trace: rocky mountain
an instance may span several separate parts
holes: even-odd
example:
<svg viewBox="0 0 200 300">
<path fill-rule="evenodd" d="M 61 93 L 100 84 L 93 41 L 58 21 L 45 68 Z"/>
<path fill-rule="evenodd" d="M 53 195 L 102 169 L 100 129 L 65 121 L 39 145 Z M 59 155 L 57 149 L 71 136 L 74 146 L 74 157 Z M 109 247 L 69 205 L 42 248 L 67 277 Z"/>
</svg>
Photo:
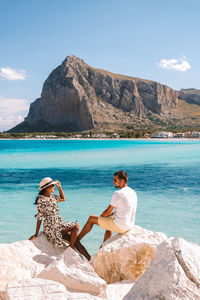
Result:
<svg viewBox="0 0 200 300">
<path fill-rule="evenodd" d="M 196 89 L 181 89 L 179 92 L 179 98 L 184 100 L 189 103 L 194 104 L 200 105 L 200 90 Z"/>
<path fill-rule="evenodd" d="M 116 74 L 103 70 L 94 68 L 86 64 L 83 60 L 73 55 L 67 57 L 60 66 L 53 70 L 45 82 L 43 86 L 41 97 L 31 103 L 28 115 L 23 122 L 10 130 L 10 132 L 27 132 L 62 131 L 81 131 L 93 129 L 100 130 L 116 129 L 146 128 L 162 124 L 164 125 L 173 124 L 172 116 L 175 111 L 177 114 L 178 104 L 178 92 L 165 85 L 153 81 Z"/>
</svg>

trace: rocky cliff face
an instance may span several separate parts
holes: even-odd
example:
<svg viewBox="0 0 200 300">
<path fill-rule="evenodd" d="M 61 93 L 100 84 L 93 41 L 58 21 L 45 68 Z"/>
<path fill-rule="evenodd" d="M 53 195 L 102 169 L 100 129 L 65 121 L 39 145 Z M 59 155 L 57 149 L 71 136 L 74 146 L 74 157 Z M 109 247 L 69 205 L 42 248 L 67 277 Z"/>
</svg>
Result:
<svg viewBox="0 0 200 300">
<path fill-rule="evenodd" d="M 178 101 L 178 93 L 170 88 L 157 82 L 139 79 L 111 73 L 104 70 L 95 69 L 87 64 L 81 59 L 74 56 L 68 56 L 61 65 L 54 70 L 52 72 L 44 83 L 41 97 L 31 104 L 29 112 L 24 122 L 15 127 L 11 131 L 15 132 L 48 131 L 81 131 L 96 128 L 122 128 L 134 123 L 142 119 L 148 120 L 147 115 L 151 113 L 161 116 L 167 116 L 170 110 L 177 107 Z"/>
<path fill-rule="evenodd" d="M 181 89 L 179 92 L 179 96 L 178 94 L 179 99 L 180 99 L 184 100 L 189 103 L 194 104 L 200 105 L 200 90 L 196 89 Z"/>
</svg>

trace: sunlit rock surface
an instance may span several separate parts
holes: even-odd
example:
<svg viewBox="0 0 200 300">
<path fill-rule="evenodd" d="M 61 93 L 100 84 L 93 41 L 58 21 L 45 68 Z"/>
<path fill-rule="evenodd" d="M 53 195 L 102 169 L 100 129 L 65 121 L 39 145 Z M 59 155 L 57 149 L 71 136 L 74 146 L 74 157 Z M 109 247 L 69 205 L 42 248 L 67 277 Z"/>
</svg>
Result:
<svg viewBox="0 0 200 300">
<path fill-rule="evenodd" d="M 63 254 L 59 256 L 57 260 L 48 265 L 38 276 L 40 278 L 56 280 L 64 285 L 70 290 L 90 293 L 96 295 L 105 295 L 106 287 L 106 282 L 101 278 L 97 275 L 92 267 L 88 262 L 83 260 L 79 254 L 69 247 Z"/>
<path fill-rule="evenodd" d="M 25 241 L 21 241 L 9 244 L 0 244 L 0 293 L 5 290 L 7 283 L 14 280 L 19 280 L 28 279 L 34 277 L 39 273 L 58 256 L 66 249 L 53 247 L 51 243 L 48 242 L 44 234 L 40 234 L 35 240 L 31 241 L 27 240 Z"/>
<path fill-rule="evenodd" d="M 162 233 L 157 233 L 144 229 L 138 226 L 136 226 L 128 233 L 114 236 L 103 244 L 102 248 L 92 258 L 91 264 L 84 260 L 77 252 L 70 248 L 64 247 L 62 249 L 53 247 L 41 233 L 34 241 L 22 241 L 9 244 L 0 244 L 0 300 L 21 300 L 80 299 L 87 299 L 130 300 L 134 299 L 139 300 L 153 300 L 157 299 L 174 300 L 195 300 L 200 299 L 200 246 L 186 241 L 181 238 L 171 238 L 167 239 L 166 235 Z"/>
<path fill-rule="evenodd" d="M 118 234 L 114 236 L 103 244 L 102 248 L 92 257 L 92 264 L 95 270 L 98 274 L 101 277 L 108 283 L 112 283 L 117 281 L 128 280 L 128 279 L 137 280 L 146 269 L 154 256 L 156 252 L 157 246 L 167 238 L 166 234 L 160 233 L 156 233 L 142 228 L 138 226 L 134 226 L 132 230 L 127 233 L 123 234 Z"/>
<path fill-rule="evenodd" d="M 59 283 L 54 281 L 35 278 L 34 279 L 30 278 L 32 279 L 28 279 L 20 281 L 13 281 L 7 285 L 6 294 L 6 299 L 9 300 L 60 300 L 64 300 L 68 299 L 68 293 L 66 289 L 63 285 Z"/>
<path fill-rule="evenodd" d="M 172 238 L 165 241 L 158 247 L 156 255 L 146 271 L 138 280 L 129 292 L 124 299 L 129 300 L 135 299 L 140 300 L 160 299 L 171 300 L 195 300 L 200 299 L 200 246 L 186 241 L 180 238 Z"/>
</svg>

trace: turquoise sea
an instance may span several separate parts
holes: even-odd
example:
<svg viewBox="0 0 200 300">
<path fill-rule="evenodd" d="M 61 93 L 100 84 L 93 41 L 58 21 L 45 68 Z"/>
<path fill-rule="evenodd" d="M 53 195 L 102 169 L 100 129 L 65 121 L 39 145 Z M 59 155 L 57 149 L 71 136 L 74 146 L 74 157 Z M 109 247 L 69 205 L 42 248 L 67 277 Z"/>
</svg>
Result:
<svg viewBox="0 0 200 300">
<path fill-rule="evenodd" d="M 59 204 L 61 216 L 66 220 L 78 220 L 81 228 L 90 214 L 100 214 L 109 204 L 114 189 L 112 181 L 114 172 L 120 169 L 125 169 L 129 176 L 129 186 L 136 190 L 138 197 L 138 206 L 136 216 L 136 224 L 150 230 L 163 232 L 170 236 L 181 236 L 187 240 L 200 244 L 200 140 L 195 140 L 0 140 L 0 243 L 8 243 L 29 238 L 35 231 L 36 221 L 34 217 L 37 209 L 33 203 L 37 194 L 37 188 L 41 179 L 47 176 L 60 180 L 68 201 Z M 103 238 L 104 231 L 96 226 L 82 241 L 91 254 L 96 252 Z"/>
</svg>

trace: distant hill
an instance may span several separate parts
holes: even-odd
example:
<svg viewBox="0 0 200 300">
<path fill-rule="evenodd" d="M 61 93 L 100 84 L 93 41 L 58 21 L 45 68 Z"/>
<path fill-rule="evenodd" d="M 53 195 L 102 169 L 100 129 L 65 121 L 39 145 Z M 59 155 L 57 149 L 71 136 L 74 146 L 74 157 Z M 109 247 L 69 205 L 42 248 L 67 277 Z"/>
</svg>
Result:
<svg viewBox="0 0 200 300">
<path fill-rule="evenodd" d="M 200 90 L 196 89 L 181 89 L 179 93 L 179 98 L 188 102 L 188 103 L 200 105 Z"/>
<path fill-rule="evenodd" d="M 43 86 L 41 97 L 31 103 L 28 115 L 22 123 L 9 130 L 9 132 L 20 132 L 77 131 L 82 131 L 94 129 L 97 131 L 107 130 L 134 129 L 146 129 L 150 130 L 154 129 L 190 126 L 196 125 L 194 121 L 196 115 L 192 113 L 194 107 L 189 105 L 196 105 L 195 108 L 200 113 L 200 107 L 196 95 L 200 96 L 195 89 L 176 91 L 167 86 L 154 81 L 112 73 L 108 71 L 94 68 L 86 64 L 83 60 L 73 55 L 67 57 L 60 66 L 53 70 L 45 82 Z M 200 117 L 197 112 L 197 119 Z"/>
<path fill-rule="evenodd" d="M 179 91 L 187 94 L 195 94 L 200 95 L 200 90 L 194 88 L 190 88 L 188 89 L 182 89 Z"/>
</svg>

